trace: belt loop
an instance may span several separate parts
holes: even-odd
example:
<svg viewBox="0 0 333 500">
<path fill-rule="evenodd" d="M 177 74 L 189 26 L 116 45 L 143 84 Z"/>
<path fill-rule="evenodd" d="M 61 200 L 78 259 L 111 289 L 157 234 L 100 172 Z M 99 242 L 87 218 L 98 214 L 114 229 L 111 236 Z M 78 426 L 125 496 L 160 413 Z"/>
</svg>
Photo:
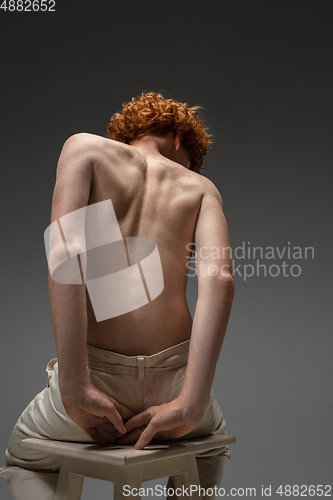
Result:
<svg viewBox="0 0 333 500">
<path fill-rule="evenodd" d="M 47 387 L 49 387 L 50 383 L 51 376 L 53 375 L 54 371 L 54 367 L 55 363 L 59 360 L 56 358 L 52 358 L 54 359 L 50 360 L 46 368 L 46 372 L 48 373 Z"/>
<path fill-rule="evenodd" d="M 143 380 L 144 376 L 144 358 L 143 356 L 139 356 L 138 359 L 138 381 L 140 384 Z"/>
</svg>

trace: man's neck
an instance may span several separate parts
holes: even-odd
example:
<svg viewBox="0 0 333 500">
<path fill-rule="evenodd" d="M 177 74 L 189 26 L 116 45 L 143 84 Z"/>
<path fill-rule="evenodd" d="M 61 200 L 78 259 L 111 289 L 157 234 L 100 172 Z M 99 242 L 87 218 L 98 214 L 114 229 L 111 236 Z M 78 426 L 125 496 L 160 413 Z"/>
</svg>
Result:
<svg viewBox="0 0 333 500">
<path fill-rule="evenodd" d="M 141 153 L 146 158 L 163 159 L 163 157 L 178 163 L 186 168 L 190 166 L 188 154 L 184 150 L 180 151 L 179 149 L 175 148 L 173 131 L 163 135 L 148 135 L 144 136 L 138 140 L 134 141 L 131 145 Z"/>
<path fill-rule="evenodd" d="M 163 137 L 153 136 L 149 136 L 147 135 L 133 142 L 131 145 L 146 157 L 150 156 L 151 157 L 156 157 L 167 156 L 165 153 L 167 148 L 165 142 L 167 141 L 163 141 Z"/>
</svg>

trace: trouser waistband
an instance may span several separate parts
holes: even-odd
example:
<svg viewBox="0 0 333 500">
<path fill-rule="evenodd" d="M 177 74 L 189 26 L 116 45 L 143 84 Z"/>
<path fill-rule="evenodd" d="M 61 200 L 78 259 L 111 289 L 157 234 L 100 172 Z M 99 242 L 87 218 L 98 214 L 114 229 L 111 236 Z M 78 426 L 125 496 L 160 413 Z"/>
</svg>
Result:
<svg viewBox="0 0 333 500">
<path fill-rule="evenodd" d="M 190 339 L 188 340 L 170 347 L 157 353 L 150 355 L 141 355 L 129 356 L 103 349 L 87 344 L 87 350 L 88 364 L 96 362 L 108 363 L 114 365 L 120 365 L 137 367 L 139 363 L 144 365 L 144 367 L 157 367 L 157 368 L 187 363 L 188 358 Z"/>
</svg>

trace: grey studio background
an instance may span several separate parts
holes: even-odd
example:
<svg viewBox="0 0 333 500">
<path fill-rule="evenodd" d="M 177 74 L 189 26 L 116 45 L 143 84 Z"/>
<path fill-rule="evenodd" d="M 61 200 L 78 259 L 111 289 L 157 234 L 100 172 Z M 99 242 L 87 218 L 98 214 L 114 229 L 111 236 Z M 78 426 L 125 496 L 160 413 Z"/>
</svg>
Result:
<svg viewBox="0 0 333 500">
<path fill-rule="evenodd" d="M 0 453 L 3 457 L 13 426 L 24 407 L 46 386 L 46 363 L 56 355 L 48 300 L 46 256 L 42 234 L 49 224 L 56 165 L 64 141 L 75 132 L 88 132 L 105 136 L 110 116 L 133 96 L 145 91 L 163 91 L 166 96 L 204 107 L 202 113 L 215 140 L 204 174 L 220 188 L 233 248 L 245 246 L 235 259 L 236 292 L 229 324 L 215 376 L 214 389 L 227 423 L 227 433 L 237 437 L 237 444 L 231 447 L 231 459 L 226 462 L 222 485 L 225 489 L 255 487 L 260 498 L 262 486 L 272 485 L 272 498 L 282 498 L 274 491 L 281 485 L 332 485 L 332 398 L 331 255 L 332 115 L 333 111 L 332 68 L 332 1 L 264 0 L 185 2 L 129 2 L 56 0 L 56 12 L 19 12 L 0 9 L 1 37 L 1 241 L 2 268 Z M 256 265 L 256 259 L 246 254 L 255 247 L 278 247 L 281 257 L 260 258 L 260 264 L 275 265 L 265 277 L 262 267 L 244 280 L 244 265 Z M 86 479 L 82 498 L 111 499 L 112 485 Z M 189 278 L 188 297 L 192 314 L 196 299 L 196 278 Z M 0 499 L 10 499 L 5 479 L 0 481 Z M 294 258 L 294 247 L 300 247 L 302 258 Z M 310 250 L 305 258 L 305 247 L 314 247 Z"/>
</svg>

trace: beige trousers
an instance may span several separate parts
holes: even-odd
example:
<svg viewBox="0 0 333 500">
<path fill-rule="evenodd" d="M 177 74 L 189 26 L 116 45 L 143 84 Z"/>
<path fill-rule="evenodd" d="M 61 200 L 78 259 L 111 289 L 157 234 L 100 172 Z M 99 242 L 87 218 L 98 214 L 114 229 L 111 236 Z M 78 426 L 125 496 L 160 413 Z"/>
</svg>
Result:
<svg viewBox="0 0 333 500">
<path fill-rule="evenodd" d="M 61 399 L 58 382 L 58 366 L 57 359 L 52 359 L 47 366 L 48 378 L 47 387 L 34 398 L 20 416 L 15 426 L 5 453 L 6 465 L 0 471 L 0 475 L 6 478 L 13 500 L 54 500 L 61 460 L 58 456 L 38 451 L 27 450 L 21 447 L 21 440 L 29 437 L 91 443 L 91 439 L 66 413 Z M 188 340 L 150 356 L 127 356 L 97 348 L 89 345 L 87 363 L 89 378 L 94 386 L 129 408 L 136 414 L 151 406 L 163 404 L 176 398 L 179 394 L 186 371 L 190 341 Z M 197 456 L 197 461 L 200 484 L 204 488 L 220 486 L 226 457 L 230 458 L 228 447 L 222 447 Z M 225 419 L 211 389 L 209 401 L 201 423 L 194 430 L 179 439 L 192 438 L 216 433 L 225 434 Z M 115 437 L 98 430 L 111 443 L 115 441 Z M 175 487 L 169 477 L 168 487 Z"/>
</svg>

